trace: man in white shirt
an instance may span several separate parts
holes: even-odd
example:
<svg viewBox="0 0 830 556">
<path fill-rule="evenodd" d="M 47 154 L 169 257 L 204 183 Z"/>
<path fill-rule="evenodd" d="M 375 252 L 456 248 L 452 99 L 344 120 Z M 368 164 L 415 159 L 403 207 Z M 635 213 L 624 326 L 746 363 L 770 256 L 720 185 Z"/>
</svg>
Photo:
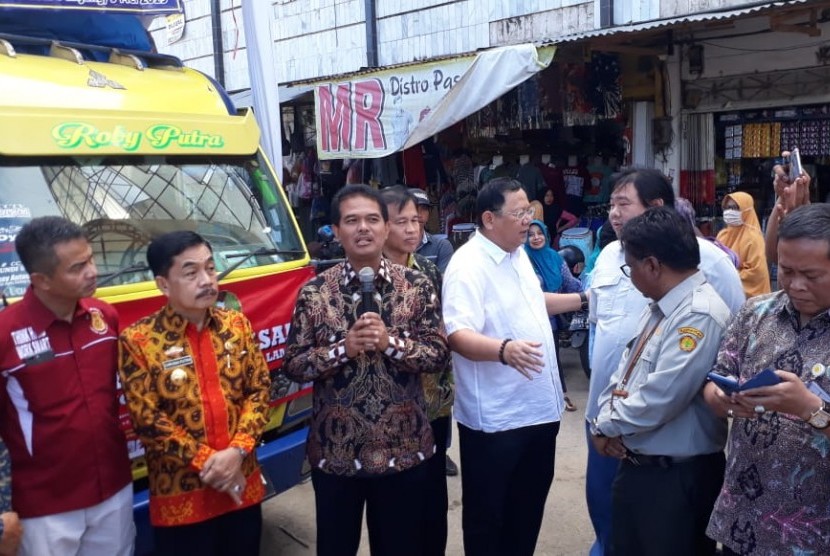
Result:
<svg viewBox="0 0 830 556">
<path fill-rule="evenodd" d="M 584 294 L 544 294 L 523 246 L 533 212 L 519 181 L 499 177 L 487 183 L 476 198 L 478 232 L 453 255 L 445 274 L 443 296 L 445 325 L 452 350 L 456 384 L 455 415 L 459 428 L 462 475 L 464 549 L 467 556 L 502 554 L 529 556 L 534 552 L 546 499 L 554 474 L 555 444 L 564 403 L 548 314 L 574 310 L 587 303 Z"/>
<path fill-rule="evenodd" d="M 649 302 L 620 270 L 625 263 L 624 253 L 618 240 L 606 246 L 598 257 L 592 276 L 591 293 L 591 320 L 597 325 L 591 361 L 592 370 L 586 413 L 586 426 L 598 416 L 598 399 L 616 370 L 625 348 L 636 332 L 639 317 Z M 612 193 L 609 220 L 618 236 L 627 221 L 642 214 L 651 206 L 667 206 L 673 208 L 675 196 L 669 181 L 660 171 L 651 169 L 632 169 L 618 175 Z M 611 485 L 617 472 L 618 460 L 600 455 L 589 440 L 586 482 L 586 495 L 589 512 L 597 537 L 596 541 L 590 552 L 591 556 L 608 554 L 611 530 Z M 708 281 L 734 314 L 743 304 L 745 297 L 738 273 L 728 256 L 708 240 L 697 238 L 700 250 L 700 269 Z"/>
</svg>

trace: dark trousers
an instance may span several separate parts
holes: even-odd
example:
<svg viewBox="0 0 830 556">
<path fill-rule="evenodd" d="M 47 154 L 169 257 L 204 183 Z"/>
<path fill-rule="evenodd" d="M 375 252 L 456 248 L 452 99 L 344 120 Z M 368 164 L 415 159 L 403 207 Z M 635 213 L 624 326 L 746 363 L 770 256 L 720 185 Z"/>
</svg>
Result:
<svg viewBox="0 0 830 556">
<path fill-rule="evenodd" d="M 317 556 L 352 556 L 356 554 L 360 543 L 363 513 L 365 505 L 371 555 L 376 556 L 422 556 L 422 528 L 428 478 L 428 471 L 426 463 L 405 471 L 378 477 L 343 477 L 325 473 L 317 469 L 312 470 L 312 482 L 315 492 L 317 532 Z"/>
<path fill-rule="evenodd" d="M 667 554 L 674 556 L 702 556 L 715 554 L 716 543 L 707 537 L 705 532 L 714 504 L 722 485 L 725 467 L 725 456 L 720 452 L 663 467 L 657 466 L 636 466 L 625 460 L 620 464 L 613 486 L 612 499 L 612 543 L 614 556 L 663 556 Z"/>
<path fill-rule="evenodd" d="M 559 430 L 558 422 L 500 432 L 488 433 L 474 430 L 459 424 L 459 440 L 462 474 L 462 520 L 465 556 L 533 556 L 543 515 L 545 502 L 554 476 L 556 438 Z"/>
<path fill-rule="evenodd" d="M 448 494 L 446 472 L 446 453 L 450 422 L 450 416 L 436 419 L 430 422 L 435 440 L 436 452 L 426 463 L 428 478 L 428 483 L 426 487 L 425 513 L 423 523 L 423 554 L 430 556 L 441 556 L 445 555 L 448 531 L 447 519 L 448 505 Z"/>
<path fill-rule="evenodd" d="M 244 556 L 258 556 L 260 552 L 260 540 L 262 525 L 261 505 L 258 504 L 247 508 L 231 512 L 196 524 L 167 527 L 153 527 L 155 548 L 153 552 L 155 556 L 179 556 L 183 554 L 197 554 L 201 556 L 225 556 L 229 554 Z"/>
</svg>

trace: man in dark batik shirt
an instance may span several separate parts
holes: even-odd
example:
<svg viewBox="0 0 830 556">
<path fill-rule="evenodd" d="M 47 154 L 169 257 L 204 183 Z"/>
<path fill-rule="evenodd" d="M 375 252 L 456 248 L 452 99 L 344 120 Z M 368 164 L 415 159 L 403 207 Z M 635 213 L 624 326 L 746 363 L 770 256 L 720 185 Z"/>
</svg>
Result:
<svg viewBox="0 0 830 556">
<path fill-rule="evenodd" d="M 381 256 L 388 233 L 388 212 L 375 190 L 363 185 L 346 186 L 333 198 L 331 210 L 334 231 L 346 254 L 346 261 L 320 274 L 301 289 L 295 309 L 282 370 L 294 382 L 314 381 L 313 412 L 307 447 L 316 501 L 318 555 L 355 555 L 359 545 L 364 504 L 366 509 L 371 551 L 376 554 L 421 555 L 421 536 L 428 471 L 422 463 L 434 454 L 435 445 L 426 410 L 420 372 L 436 373 L 448 368 L 449 350 L 441 330 L 440 303 L 431 281 L 421 273 L 393 263 Z M 359 272 L 367 266 L 374 271 L 373 310 L 363 313 Z"/>
<path fill-rule="evenodd" d="M 776 385 L 749 389 L 728 397 L 713 382 L 704 386 L 704 398 L 718 416 L 732 418 L 725 479 L 706 533 L 724 545 L 724 555 L 759 555 L 768 556 L 827 554 L 830 543 L 830 405 L 830 278 L 830 204 L 799 207 L 783 218 L 778 235 L 779 281 L 783 291 L 751 298 L 736 315 L 723 338 L 714 370 L 743 382 L 767 368 L 773 369 L 782 382 Z"/>
</svg>

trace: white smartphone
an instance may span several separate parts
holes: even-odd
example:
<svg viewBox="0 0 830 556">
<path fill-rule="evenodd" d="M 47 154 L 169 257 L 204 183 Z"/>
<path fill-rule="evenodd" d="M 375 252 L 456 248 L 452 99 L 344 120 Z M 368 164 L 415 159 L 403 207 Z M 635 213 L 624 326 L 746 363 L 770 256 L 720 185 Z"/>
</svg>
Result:
<svg viewBox="0 0 830 556">
<path fill-rule="evenodd" d="M 802 172 L 802 168 L 799 149 L 796 147 L 792 149 L 789 158 L 789 171 L 788 175 L 790 183 L 794 183 L 797 178 L 801 176 Z"/>
</svg>

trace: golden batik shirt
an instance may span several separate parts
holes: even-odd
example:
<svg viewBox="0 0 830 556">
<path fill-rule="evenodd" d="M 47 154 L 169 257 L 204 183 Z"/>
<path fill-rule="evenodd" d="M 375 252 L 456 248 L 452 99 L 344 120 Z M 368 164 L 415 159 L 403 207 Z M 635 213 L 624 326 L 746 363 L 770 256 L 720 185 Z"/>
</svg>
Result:
<svg viewBox="0 0 830 556">
<path fill-rule="evenodd" d="M 345 336 L 361 313 L 361 289 L 356 270 L 347 262 L 335 266 L 312 279 L 301 289 L 293 316 L 282 370 L 289 379 L 299 382 L 313 382 L 313 410 L 307 447 L 310 464 L 323 472 L 344 476 L 374 476 L 402 471 L 414 467 L 435 453 L 434 441 L 426 410 L 420 373 L 435 373 L 445 370 L 449 363 L 449 350 L 441 325 L 440 301 L 430 280 L 422 273 L 383 259 L 375 277 L 375 304 L 388 330 L 390 346 L 384 351 L 365 352 L 350 360 L 346 355 Z"/>
<path fill-rule="evenodd" d="M 205 325 L 200 331 L 167 305 L 156 313 L 140 320 L 122 332 L 119 339 L 119 372 L 136 433 L 145 447 L 149 479 L 151 524 L 158 526 L 182 525 L 200 522 L 222 514 L 259 503 L 265 494 L 254 450 L 257 441 L 268 421 L 270 376 L 266 362 L 256 343 L 250 321 L 238 311 L 210 308 Z M 229 447 L 244 448 L 249 454 L 241 466 L 248 483 L 242 493 L 243 505 L 237 506 L 228 494 L 214 489 L 200 482 L 199 472 L 211 454 Z"/>
</svg>

